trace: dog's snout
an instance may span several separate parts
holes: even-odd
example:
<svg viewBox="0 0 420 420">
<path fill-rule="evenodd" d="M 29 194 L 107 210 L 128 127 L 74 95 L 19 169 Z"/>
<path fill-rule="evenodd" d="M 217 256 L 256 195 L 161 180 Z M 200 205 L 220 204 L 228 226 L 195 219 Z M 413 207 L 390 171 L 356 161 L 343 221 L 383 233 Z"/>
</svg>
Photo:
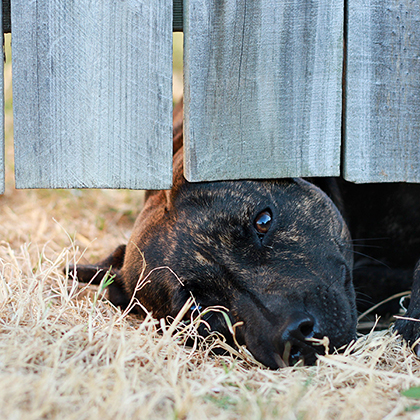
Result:
<svg viewBox="0 0 420 420">
<path fill-rule="evenodd" d="M 309 340 L 315 336 L 315 320 L 313 316 L 304 312 L 296 312 L 289 316 L 274 339 L 274 345 L 281 360 L 280 364 L 289 365 L 293 365 L 302 360 L 307 364 L 311 364 L 315 362 L 316 358 L 316 351 Z"/>
</svg>

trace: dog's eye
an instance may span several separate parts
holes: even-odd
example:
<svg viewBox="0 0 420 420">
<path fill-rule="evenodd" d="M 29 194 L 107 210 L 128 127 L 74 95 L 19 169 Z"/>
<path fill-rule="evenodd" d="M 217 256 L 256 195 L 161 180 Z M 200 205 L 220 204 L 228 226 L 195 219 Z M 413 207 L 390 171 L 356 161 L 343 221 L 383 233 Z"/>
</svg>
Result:
<svg viewBox="0 0 420 420">
<path fill-rule="evenodd" d="M 269 210 L 265 210 L 258 214 L 254 222 L 255 229 L 256 229 L 258 233 L 262 234 L 266 234 L 269 230 L 271 225 L 272 219 L 272 215 L 270 211 Z"/>
</svg>

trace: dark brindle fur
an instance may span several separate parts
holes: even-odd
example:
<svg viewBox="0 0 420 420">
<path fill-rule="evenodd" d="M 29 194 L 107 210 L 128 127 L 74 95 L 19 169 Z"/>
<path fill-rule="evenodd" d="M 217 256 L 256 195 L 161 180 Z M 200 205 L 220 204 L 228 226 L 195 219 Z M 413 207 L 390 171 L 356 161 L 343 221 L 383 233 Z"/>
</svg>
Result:
<svg viewBox="0 0 420 420">
<path fill-rule="evenodd" d="M 99 268 L 103 271 L 94 280 L 98 283 L 109 266 L 116 278 L 109 288 L 109 298 L 114 304 L 126 307 L 141 277 L 150 276 L 136 296 L 143 306 L 158 318 L 176 315 L 190 296 L 194 297 L 200 308 L 221 304 L 228 309 L 232 323 L 243 322 L 236 330 L 236 341 L 245 345 L 257 360 L 272 368 L 293 363 L 302 358 L 312 364 L 323 347 L 313 345 L 308 339 L 328 336 L 331 350 L 347 344 L 356 337 L 356 301 L 352 278 L 357 289 L 375 301 L 410 286 L 416 261 L 420 256 L 420 186 L 406 184 L 354 185 L 338 179 L 319 179 L 313 182 L 297 179 L 193 183 L 186 182 L 182 174 L 182 110 L 177 108 L 174 119 L 174 187 L 167 191 L 149 192 L 144 208 L 136 222 L 132 236 L 127 246 L 120 246 L 105 260 L 94 266 L 78 266 L 77 277 L 83 281 L 90 281 Z M 419 323 L 398 320 L 397 328 L 411 344 L 420 336 Z M 419 290 L 420 270 L 416 270 L 411 301 L 407 316 L 418 317 L 420 310 Z M 223 318 L 219 313 L 211 313 L 206 319 L 211 328 L 231 339 Z M 354 242 L 350 240 L 349 226 Z"/>
</svg>

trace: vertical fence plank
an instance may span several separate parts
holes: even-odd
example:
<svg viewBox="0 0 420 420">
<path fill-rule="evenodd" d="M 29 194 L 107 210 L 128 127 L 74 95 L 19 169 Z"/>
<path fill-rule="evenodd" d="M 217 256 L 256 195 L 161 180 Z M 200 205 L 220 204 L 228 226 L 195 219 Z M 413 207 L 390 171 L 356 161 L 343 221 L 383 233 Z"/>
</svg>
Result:
<svg viewBox="0 0 420 420">
<path fill-rule="evenodd" d="M 16 175 L 17 188 L 81 188 L 85 187 L 104 188 L 169 188 L 172 181 L 172 82 L 172 0 L 134 0 L 123 2 L 110 1 L 24 0 L 12 0 L 12 23 Z"/>
<path fill-rule="evenodd" d="M 420 2 L 411 0 L 348 0 L 348 47 L 347 57 L 344 168 L 345 179 L 358 182 L 390 182 L 399 181 L 420 182 L 420 56 L 419 52 L 420 40 Z"/>
<path fill-rule="evenodd" d="M 219 2 L 212 0 L 185 0 L 184 5 L 184 26 L 185 46 L 184 55 L 185 137 L 186 177 L 192 181 L 223 179 L 283 177 L 321 175 L 338 175 L 340 162 L 341 94 L 344 7 L 342 1 L 320 0 L 316 1 L 292 0 L 285 1 L 265 0 L 246 1 L 230 0 Z"/>
<path fill-rule="evenodd" d="M 0 67 L 0 115 L 1 113 L 0 122 L 0 194 L 3 194 L 5 189 L 5 165 L 4 161 L 5 157 L 4 144 L 4 60 L 1 60 Z M 0 6 L 0 32 L 4 40 L 3 32 L 2 17 L 2 9 Z"/>
</svg>

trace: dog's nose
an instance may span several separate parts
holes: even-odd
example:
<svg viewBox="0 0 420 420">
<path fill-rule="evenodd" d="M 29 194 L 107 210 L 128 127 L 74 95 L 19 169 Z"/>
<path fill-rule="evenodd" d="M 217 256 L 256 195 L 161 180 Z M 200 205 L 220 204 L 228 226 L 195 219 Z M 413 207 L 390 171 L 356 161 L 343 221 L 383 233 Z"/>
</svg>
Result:
<svg viewBox="0 0 420 420">
<path fill-rule="evenodd" d="M 305 364 L 313 364 L 316 359 L 316 351 L 309 340 L 315 336 L 315 321 L 314 317 L 307 313 L 301 312 L 295 312 L 289 316 L 279 332 L 276 335 L 274 339 L 274 345 L 278 353 L 277 352 L 276 358 L 279 366 L 288 366 L 296 364 L 298 361 L 303 360 Z"/>
</svg>

